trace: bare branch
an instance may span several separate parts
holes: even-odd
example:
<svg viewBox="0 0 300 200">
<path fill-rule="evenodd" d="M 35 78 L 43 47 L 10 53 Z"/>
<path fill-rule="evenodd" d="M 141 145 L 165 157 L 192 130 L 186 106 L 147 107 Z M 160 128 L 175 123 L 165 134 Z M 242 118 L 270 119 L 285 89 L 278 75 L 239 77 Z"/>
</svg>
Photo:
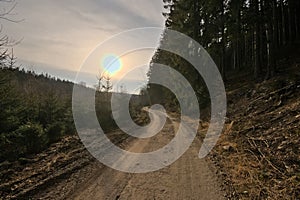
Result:
<svg viewBox="0 0 300 200">
<path fill-rule="evenodd" d="M 14 1 L 16 0 L 0 0 L 0 2 L 9 3 L 13 3 L 13 4 L 10 8 L 6 10 L 7 9 L 3 9 L 3 10 L 4 11 L 0 12 L 0 19 L 15 23 L 21 22 L 25 20 L 24 19 L 18 20 L 12 19 L 8 16 L 15 15 L 11 13 L 13 12 L 12 11 L 16 8 L 17 4 L 18 3 Z"/>
</svg>

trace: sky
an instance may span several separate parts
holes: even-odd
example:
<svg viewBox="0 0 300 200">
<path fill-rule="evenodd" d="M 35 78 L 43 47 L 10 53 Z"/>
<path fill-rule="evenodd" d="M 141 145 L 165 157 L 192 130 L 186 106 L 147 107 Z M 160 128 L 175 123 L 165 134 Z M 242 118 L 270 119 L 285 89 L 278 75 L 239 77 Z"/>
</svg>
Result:
<svg viewBox="0 0 300 200">
<path fill-rule="evenodd" d="M 14 54 L 26 69 L 30 69 L 39 73 L 43 72 L 64 79 L 75 81 L 76 74 L 88 59 L 90 54 L 103 42 L 107 40 L 114 35 L 129 29 L 144 27 L 164 27 L 165 20 L 161 13 L 164 12 L 162 0 L 65 0 L 61 1 L 47 0 L 16 0 L 16 6 L 9 18 L 20 22 L 16 23 L 2 20 L 0 22 L 3 26 L 2 34 L 7 34 L 11 39 L 21 42 L 14 47 Z M 141 63 L 145 63 L 149 62 L 153 54 L 154 50 L 143 50 L 134 55 L 130 55 L 125 58 L 120 58 L 122 70 L 112 75 L 115 84 L 124 75 L 125 71 L 130 71 L 133 66 Z M 142 81 L 146 81 L 147 66 L 143 66 L 140 70 L 136 70 L 122 82 L 118 83 L 124 85 L 130 93 L 137 88 Z M 84 80 L 88 85 L 92 85 L 96 80 L 97 73 L 101 73 L 101 64 L 104 58 L 99 57 L 98 60 L 94 60 L 100 68 L 98 72 L 91 70 L 84 70 Z M 101 49 L 107 55 L 111 55 L 122 46 L 131 45 L 124 40 L 119 43 L 112 43 L 109 48 Z M 156 33 L 156 37 L 147 37 L 152 39 L 153 44 L 158 44 L 160 35 Z M 8 9 L 12 4 L 2 3 L 1 9 Z M 136 39 L 137 43 L 144 38 L 138 37 Z M 117 90 L 116 84 L 113 90 Z"/>
</svg>

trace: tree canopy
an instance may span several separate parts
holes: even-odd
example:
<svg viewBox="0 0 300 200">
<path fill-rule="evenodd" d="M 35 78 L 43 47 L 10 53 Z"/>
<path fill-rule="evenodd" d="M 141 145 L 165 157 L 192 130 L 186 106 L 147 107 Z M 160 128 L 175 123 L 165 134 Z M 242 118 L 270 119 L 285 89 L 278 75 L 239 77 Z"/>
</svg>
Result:
<svg viewBox="0 0 300 200">
<path fill-rule="evenodd" d="M 299 44 L 300 12 L 300 2 L 296 0 L 163 0 L 166 12 L 162 14 L 166 17 L 165 29 L 171 29 L 185 34 L 194 39 L 205 48 L 214 60 L 218 67 L 225 81 L 235 75 L 243 72 L 248 74 L 258 81 L 270 78 L 276 73 L 283 63 L 288 62 L 293 50 Z M 154 63 L 161 63 L 172 67 L 180 72 L 190 81 L 196 92 L 201 98 L 205 97 L 205 87 L 201 81 L 201 77 L 195 74 L 192 66 L 183 59 L 159 49 L 153 57 L 148 75 L 150 79 L 155 72 L 155 67 Z M 154 97 L 156 93 L 165 94 L 165 102 L 171 95 L 161 87 L 153 85 L 149 85 L 150 91 Z M 166 38 L 164 35 L 161 40 L 161 44 Z"/>
</svg>

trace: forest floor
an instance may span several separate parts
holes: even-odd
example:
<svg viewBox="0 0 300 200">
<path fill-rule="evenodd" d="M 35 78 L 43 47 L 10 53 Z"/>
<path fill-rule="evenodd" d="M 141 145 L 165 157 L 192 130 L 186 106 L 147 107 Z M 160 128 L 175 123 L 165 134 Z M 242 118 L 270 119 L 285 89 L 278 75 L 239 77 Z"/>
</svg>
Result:
<svg viewBox="0 0 300 200">
<path fill-rule="evenodd" d="M 240 81 L 235 80 L 233 83 L 227 85 L 228 110 L 225 130 L 213 152 L 210 156 L 214 161 L 220 170 L 220 174 L 225 179 L 229 186 L 230 193 L 229 197 L 232 199 L 300 199 L 300 94 L 300 68 L 299 65 L 294 68 L 283 72 L 278 77 L 259 83 L 247 81 L 247 77 L 241 77 Z"/>
</svg>

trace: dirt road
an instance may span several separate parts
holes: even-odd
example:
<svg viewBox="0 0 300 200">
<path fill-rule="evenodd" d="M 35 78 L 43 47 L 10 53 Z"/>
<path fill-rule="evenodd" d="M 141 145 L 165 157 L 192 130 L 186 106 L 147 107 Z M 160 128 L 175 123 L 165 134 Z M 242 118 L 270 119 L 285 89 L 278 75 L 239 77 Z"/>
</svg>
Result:
<svg viewBox="0 0 300 200">
<path fill-rule="evenodd" d="M 91 199 L 135 199 L 139 200 L 148 199 L 196 199 L 194 200 L 205 199 L 213 200 L 225 199 L 224 194 L 221 190 L 220 183 L 207 161 L 198 158 L 198 153 L 201 145 L 200 141 L 196 139 L 186 153 L 178 160 L 170 166 L 155 172 L 140 174 L 123 173 L 107 167 L 100 172 L 96 172 L 88 181 L 79 185 L 72 195 L 67 198 L 80 200 Z M 158 135 L 150 139 L 140 139 L 132 142 L 127 149 L 132 152 L 150 152 L 163 146 L 169 142 L 174 135 L 172 133 L 175 128 L 176 131 L 176 123 L 168 123 Z"/>
</svg>

